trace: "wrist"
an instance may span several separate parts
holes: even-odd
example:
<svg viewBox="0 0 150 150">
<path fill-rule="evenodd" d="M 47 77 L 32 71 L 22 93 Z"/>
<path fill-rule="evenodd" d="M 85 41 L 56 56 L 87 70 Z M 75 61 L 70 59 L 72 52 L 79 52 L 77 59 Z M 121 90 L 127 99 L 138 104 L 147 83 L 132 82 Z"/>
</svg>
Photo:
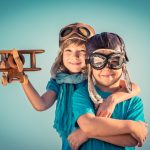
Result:
<svg viewBox="0 0 150 150">
<path fill-rule="evenodd" d="M 114 96 L 113 94 L 109 96 L 108 101 L 110 104 L 117 105 L 118 104 L 117 97 L 116 99 L 115 94 Z"/>
<path fill-rule="evenodd" d="M 23 85 L 27 85 L 29 82 L 28 77 L 25 73 L 23 76 L 23 81 L 20 83 Z"/>
</svg>

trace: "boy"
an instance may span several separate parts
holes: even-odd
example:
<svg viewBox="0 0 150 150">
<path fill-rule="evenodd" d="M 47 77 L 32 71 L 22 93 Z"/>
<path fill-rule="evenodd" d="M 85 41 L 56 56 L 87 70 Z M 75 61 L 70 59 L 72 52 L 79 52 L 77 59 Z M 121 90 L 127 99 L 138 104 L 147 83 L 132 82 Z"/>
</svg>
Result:
<svg viewBox="0 0 150 150">
<path fill-rule="evenodd" d="M 102 102 L 102 98 L 103 100 L 120 88 L 120 79 L 123 74 L 125 78 L 126 86 L 128 92 L 132 91 L 131 83 L 126 68 L 126 62 L 128 61 L 123 40 L 117 34 L 104 32 L 105 33 L 98 34 L 89 39 L 87 46 L 88 60 L 87 58 L 88 66 L 88 87 L 86 86 L 77 90 L 73 96 L 73 112 L 76 124 L 84 133 L 86 138 L 95 138 L 89 140 L 80 146 L 80 150 L 96 150 L 101 149 L 101 150 L 134 149 L 135 145 L 142 146 L 146 138 L 148 131 L 145 123 L 141 122 L 142 121 L 144 122 L 143 105 L 141 99 L 138 97 L 134 97 L 128 100 L 121 103 L 117 104 L 111 118 L 97 117 L 96 112 L 94 105 Z M 78 149 L 79 145 L 74 143 L 72 134 L 68 139 L 73 149 Z M 87 93 L 89 89 L 89 94 Z M 95 83 L 95 85 L 91 84 Z"/>
</svg>

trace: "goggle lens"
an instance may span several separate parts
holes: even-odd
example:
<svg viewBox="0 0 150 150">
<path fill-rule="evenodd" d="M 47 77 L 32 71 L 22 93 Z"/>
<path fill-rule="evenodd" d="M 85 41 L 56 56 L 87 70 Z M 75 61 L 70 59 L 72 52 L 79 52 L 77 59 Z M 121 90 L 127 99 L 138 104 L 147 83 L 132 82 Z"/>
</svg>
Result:
<svg viewBox="0 0 150 150">
<path fill-rule="evenodd" d="M 121 68 L 123 61 L 122 57 L 116 56 L 114 56 L 108 59 L 108 63 L 110 67 L 110 68 L 115 69 L 119 68 L 117 69 Z"/>
<path fill-rule="evenodd" d="M 86 37 L 89 37 L 90 35 L 90 33 L 88 29 L 84 27 L 79 27 L 78 29 L 80 34 Z"/>
<path fill-rule="evenodd" d="M 106 58 L 102 56 L 96 56 L 92 58 L 92 64 L 94 64 L 94 66 L 99 67 L 103 66 L 105 64 Z"/>
<path fill-rule="evenodd" d="M 64 37 L 71 33 L 73 29 L 70 27 L 68 27 L 64 29 L 61 33 L 61 37 Z"/>
</svg>

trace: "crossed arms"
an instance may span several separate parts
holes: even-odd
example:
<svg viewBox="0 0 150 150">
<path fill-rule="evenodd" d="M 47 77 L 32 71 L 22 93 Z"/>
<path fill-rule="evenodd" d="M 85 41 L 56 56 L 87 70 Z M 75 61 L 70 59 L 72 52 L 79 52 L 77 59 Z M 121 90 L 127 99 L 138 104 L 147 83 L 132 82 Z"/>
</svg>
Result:
<svg viewBox="0 0 150 150">
<path fill-rule="evenodd" d="M 137 122 L 129 120 L 118 120 L 109 118 L 99 117 L 94 116 L 96 115 L 90 114 L 86 114 L 79 117 L 78 121 L 77 121 L 80 128 L 81 129 L 78 129 L 69 135 L 68 140 L 71 146 L 74 150 L 78 149 L 79 146 L 90 138 L 94 138 L 100 140 L 116 145 L 124 147 L 136 146 L 138 143 L 138 146 L 142 146 L 147 135 L 148 130 L 147 129 L 146 124 L 141 122 Z M 78 138 L 78 139 L 76 138 L 77 136 Z"/>
</svg>

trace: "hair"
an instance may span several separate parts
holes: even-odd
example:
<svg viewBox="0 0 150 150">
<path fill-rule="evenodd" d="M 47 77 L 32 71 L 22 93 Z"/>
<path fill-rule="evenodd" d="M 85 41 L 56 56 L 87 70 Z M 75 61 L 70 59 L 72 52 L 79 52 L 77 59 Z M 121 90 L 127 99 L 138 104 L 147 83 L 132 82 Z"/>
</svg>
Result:
<svg viewBox="0 0 150 150">
<path fill-rule="evenodd" d="M 115 50 L 119 48 L 121 49 L 121 51 L 125 53 L 125 57 L 126 61 L 130 61 L 129 60 L 126 53 L 125 46 L 123 39 L 118 35 L 114 33 L 104 32 L 100 33 L 102 34 L 97 34 L 89 39 L 87 42 L 86 48 L 87 50 L 87 54 L 89 55 L 95 51 L 95 50 L 100 49 L 111 49 Z"/>
<path fill-rule="evenodd" d="M 60 47 L 60 49 L 58 55 L 55 60 L 55 61 L 52 66 L 50 72 L 52 77 L 55 77 L 57 73 L 62 72 L 68 72 L 68 69 L 64 66 L 63 61 L 63 52 L 65 48 L 72 44 L 74 44 L 78 46 L 85 45 L 86 47 L 86 42 L 87 41 L 83 40 L 77 38 L 73 38 L 73 39 L 66 40 Z"/>
</svg>

